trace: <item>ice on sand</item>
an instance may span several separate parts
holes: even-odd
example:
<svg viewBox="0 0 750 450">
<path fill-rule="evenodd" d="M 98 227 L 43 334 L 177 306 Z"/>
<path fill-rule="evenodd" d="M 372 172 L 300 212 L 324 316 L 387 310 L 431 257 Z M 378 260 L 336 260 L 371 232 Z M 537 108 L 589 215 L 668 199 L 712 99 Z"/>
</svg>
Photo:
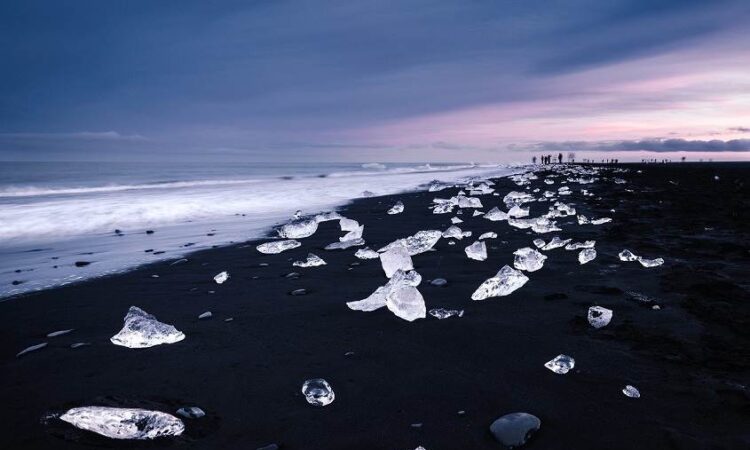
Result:
<svg viewBox="0 0 750 450">
<path fill-rule="evenodd" d="M 198 316 L 198 319 L 207 319 L 212 317 L 212 312 L 210 311 L 206 311 Z"/>
<path fill-rule="evenodd" d="M 360 225 L 358 221 L 351 219 L 343 217 L 339 218 L 339 223 L 341 231 L 345 231 L 349 232 L 354 231 L 358 229 Z"/>
<path fill-rule="evenodd" d="M 472 244 L 466 247 L 465 250 L 466 253 L 469 258 L 474 260 L 483 261 L 487 259 L 487 251 L 485 243 L 482 241 L 477 241 Z"/>
<path fill-rule="evenodd" d="M 591 261 L 596 258 L 597 254 L 596 250 L 592 248 L 586 248 L 588 249 L 584 249 L 579 253 L 578 258 L 580 264 L 585 264 Z"/>
<path fill-rule="evenodd" d="M 532 243 L 538 248 L 543 248 L 546 244 L 544 240 L 540 238 L 535 238 Z"/>
<path fill-rule="evenodd" d="M 482 300 L 493 297 L 506 296 L 523 286 L 529 279 L 521 272 L 506 265 L 493 277 L 488 279 L 482 283 L 472 295 L 472 300 Z"/>
<path fill-rule="evenodd" d="M 415 271 L 404 272 L 398 269 L 393 275 L 389 282 L 386 285 L 378 287 L 372 294 L 363 300 L 348 302 L 347 305 L 350 309 L 368 312 L 373 311 L 382 307 L 386 306 L 386 298 L 388 293 L 392 290 L 401 285 L 418 286 L 421 282 L 421 277 L 419 273 Z"/>
<path fill-rule="evenodd" d="M 493 422 L 490 427 L 490 431 L 498 442 L 507 448 L 515 448 L 523 446 L 529 439 L 532 435 L 540 429 L 541 423 L 540 419 L 534 415 L 522 412 L 518 412 L 504 415 Z"/>
<path fill-rule="evenodd" d="M 310 219 L 296 220 L 284 225 L 277 230 L 279 237 L 287 239 L 295 239 L 308 237 L 314 234 L 318 228 L 318 221 L 314 218 Z"/>
<path fill-rule="evenodd" d="M 450 238 L 454 238 L 458 240 L 460 240 L 464 238 L 463 233 L 461 229 L 457 226 L 454 225 L 450 227 L 447 230 L 442 233 L 442 237 L 447 239 Z"/>
<path fill-rule="evenodd" d="M 56 337 L 64 335 L 74 331 L 74 329 L 66 329 L 64 330 L 60 330 L 48 333 L 47 336 L 47 337 L 51 338 L 52 337 Z"/>
<path fill-rule="evenodd" d="M 545 245 L 541 248 L 541 249 L 546 251 L 556 249 L 564 246 L 569 243 L 573 239 L 566 239 L 564 240 L 557 236 L 555 236 Z"/>
<path fill-rule="evenodd" d="M 478 237 L 479 240 L 490 239 L 494 239 L 498 237 L 497 233 L 493 232 L 487 232 L 485 233 L 484 233 Z"/>
<path fill-rule="evenodd" d="M 350 231 L 345 235 L 339 238 L 339 242 L 344 242 L 356 240 L 362 238 L 363 231 L 364 229 L 364 225 L 360 225 Z"/>
<path fill-rule="evenodd" d="M 355 257 L 359 259 L 376 259 L 380 257 L 379 253 L 372 250 L 368 247 L 365 247 L 367 248 L 357 250 L 355 253 Z"/>
<path fill-rule="evenodd" d="M 188 407 L 181 407 L 176 411 L 177 415 L 187 418 L 192 419 L 196 419 L 201 418 L 205 416 L 205 412 L 200 408 L 196 406 L 192 406 Z"/>
<path fill-rule="evenodd" d="M 360 238 L 359 239 L 355 239 L 337 242 L 332 243 L 328 245 L 323 249 L 328 250 L 346 249 L 355 246 L 360 246 L 365 245 L 364 239 Z"/>
<path fill-rule="evenodd" d="M 16 357 L 20 357 L 26 354 L 43 348 L 47 346 L 49 344 L 46 342 L 39 344 L 28 347 L 17 353 Z"/>
<path fill-rule="evenodd" d="M 434 317 L 438 319 L 445 319 L 454 316 L 459 317 L 463 317 L 464 310 L 450 310 L 442 308 L 437 308 L 429 310 L 429 314 Z"/>
<path fill-rule="evenodd" d="M 113 344 L 131 348 L 146 348 L 163 344 L 172 344 L 181 341 L 185 338 L 184 334 L 173 326 L 158 321 L 154 316 L 149 314 L 137 307 L 131 306 L 127 314 L 124 319 L 124 326 L 121 331 L 110 339 Z"/>
<path fill-rule="evenodd" d="M 329 383 L 325 379 L 320 378 L 306 380 L 302 385 L 302 392 L 309 404 L 316 406 L 325 406 L 331 404 L 335 398 L 335 394 Z"/>
<path fill-rule="evenodd" d="M 229 274 L 225 271 L 218 273 L 214 278 L 214 281 L 218 284 L 222 284 L 228 280 L 229 278 Z"/>
<path fill-rule="evenodd" d="M 305 261 L 297 261 L 293 262 L 293 266 L 300 267 L 314 267 L 319 266 L 326 265 L 326 263 L 323 259 L 312 253 L 309 253 Z"/>
<path fill-rule="evenodd" d="M 398 246 L 405 246 L 410 256 L 413 256 L 430 250 L 437 242 L 441 238 L 442 234 L 439 230 L 422 230 L 409 237 L 397 240 L 378 250 L 380 252 L 386 251 Z"/>
<path fill-rule="evenodd" d="M 398 214 L 403 212 L 404 210 L 404 206 L 403 202 L 399 201 L 397 201 L 387 212 L 387 214 L 392 215 Z"/>
<path fill-rule="evenodd" d="M 589 240 L 589 241 L 570 243 L 565 246 L 565 250 L 576 250 L 580 249 L 593 248 L 595 245 L 596 241 L 594 240 Z"/>
<path fill-rule="evenodd" d="M 508 219 L 508 213 L 501 211 L 498 207 L 494 207 L 483 216 L 486 219 L 493 221 L 502 221 Z"/>
<path fill-rule="evenodd" d="M 625 261 L 628 262 L 637 260 L 639 257 L 634 254 L 630 251 L 626 249 L 623 249 L 618 255 L 618 256 L 621 261 Z"/>
<path fill-rule="evenodd" d="M 458 204 L 459 208 L 482 208 L 483 206 L 480 199 L 475 197 L 458 196 Z"/>
<path fill-rule="evenodd" d="M 640 264 L 644 267 L 648 267 L 646 268 L 661 266 L 664 262 L 665 261 L 661 258 L 651 259 L 647 259 L 642 257 L 638 257 L 637 259 Z"/>
<path fill-rule="evenodd" d="M 547 257 L 538 251 L 529 247 L 525 247 L 515 251 L 514 266 L 517 269 L 532 272 L 536 271 L 542 268 Z"/>
<path fill-rule="evenodd" d="M 510 217 L 519 218 L 524 217 L 528 217 L 529 213 L 529 208 L 524 208 L 518 205 L 514 205 L 508 212 L 507 215 Z"/>
<path fill-rule="evenodd" d="M 113 439 L 146 440 L 170 436 L 180 436 L 184 431 L 185 427 L 181 420 L 169 414 L 163 412 L 132 408 L 121 408 L 97 406 L 89 406 L 70 409 L 59 418 L 71 424 L 76 427 L 85 430 Z"/>
<path fill-rule="evenodd" d="M 413 263 L 406 247 L 402 246 L 395 246 L 380 255 L 381 264 L 387 278 L 391 278 L 397 270 L 407 271 L 413 269 Z"/>
<path fill-rule="evenodd" d="M 577 220 L 579 225 L 588 224 L 590 223 L 590 220 L 585 216 L 580 214 L 577 216 Z"/>
<path fill-rule="evenodd" d="M 484 212 L 482 211 L 476 210 L 472 212 L 472 217 L 480 216 L 484 215 Z"/>
<path fill-rule="evenodd" d="M 279 241 L 274 241 L 258 245 L 256 248 L 260 253 L 267 254 L 277 254 L 287 250 L 299 247 L 302 244 L 296 240 L 281 240 Z"/>
<path fill-rule="evenodd" d="M 462 221 L 460 218 L 453 216 L 455 217 L 451 218 L 451 223 L 455 225 L 456 224 L 463 223 L 463 219 Z"/>
<path fill-rule="evenodd" d="M 600 218 L 591 220 L 591 224 L 595 225 L 599 225 L 610 222 L 613 220 L 611 218 L 603 217 L 605 218 Z"/>
<path fill-rule="evenodd" d="M 626 385 L 623 389 L 622 391 L 625 396 L 632 398 L 640 398 L 640 394 L 639 390 L 635 387 L 631 385 Z"/>
<path fill-rule="evenodd" d="M 563 354 L 558 355 L 558 356 L 544 364 L 546 368 L 558 374 L 565 374 L 574 368 L 575 364 L 575 360 L 571 357 Z"/>
<path fill-rule="evenodd" d="M 417 288 L 413 286 L 403 284 L 389 291 L 386 297 L 386 307 L 398 317 L 411 322 L 420 318 L 425 318 L 426 314 L 426 308 L 424 300 Z"/>
<path fill-rule="evenodd" d="M 607 308 L 602 307 L 598 306 L 593 306 L 589 308 L 587 317 L 589 322 L 591 326 L 598 329 L 608 325 L 611 320 L 613 316 L 613 311 Z"/>
</svg>

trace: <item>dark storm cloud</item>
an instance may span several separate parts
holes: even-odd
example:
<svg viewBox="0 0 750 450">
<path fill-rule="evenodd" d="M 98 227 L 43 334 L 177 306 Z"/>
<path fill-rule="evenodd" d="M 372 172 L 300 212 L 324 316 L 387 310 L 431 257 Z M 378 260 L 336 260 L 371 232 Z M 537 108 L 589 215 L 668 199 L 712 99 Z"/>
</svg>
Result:
<svg viewBox="0 0 750 450">
<path fill-rule="evenodd" d="M 590 142 L 586 141 L 552 142 L 544 142 L 527 145 L 514 145 L 511 149 L 538 152 L 562 152 L 589 151 L 612 152 L 646 151 L 653 152 L 741 152 L 750 151 L 750 139 L 718 140 L 657 139 L 645 139 L 643 140 L 626 140 L 611 142 Z"/>
</svg>

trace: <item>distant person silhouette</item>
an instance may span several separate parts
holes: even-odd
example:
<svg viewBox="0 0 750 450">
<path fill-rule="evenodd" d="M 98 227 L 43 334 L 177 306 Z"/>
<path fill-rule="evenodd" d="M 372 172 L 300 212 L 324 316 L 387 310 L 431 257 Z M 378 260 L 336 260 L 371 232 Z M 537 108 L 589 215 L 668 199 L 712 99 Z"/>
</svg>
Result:
<svg viewBox="0 0 750 450">
<path fill-rule="evenodd" d="M 532 163 L 535 164 L 536 164 L 537 159 L 536 156 L 533 156 L 532 159 Z"/>
<path fill-rule="evenodd" d="M 558 163 L 562 163 L 562 159 L 563 157 L 562 153 L 559 153 L 558 156 Z"/>
</svg>

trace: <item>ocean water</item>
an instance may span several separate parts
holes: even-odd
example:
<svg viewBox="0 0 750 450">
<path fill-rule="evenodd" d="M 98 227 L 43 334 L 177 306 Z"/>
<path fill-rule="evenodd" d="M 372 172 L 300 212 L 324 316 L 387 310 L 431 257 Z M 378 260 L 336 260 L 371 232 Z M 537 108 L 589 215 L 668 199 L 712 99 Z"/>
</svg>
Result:
<svg viewBox="0 0 750 450">
<path fill-rule="evenodd" d="M 501 176 L 518 171 L 508 166 L 462 164 L 290 164 L 226 163 L 214 164 L 180 163 L 175 164 L 67 162 L 0 162 L 0 297 L 67 284 L 89 278 L 114 273 L 157 260 L 178 258 L 196 250 L 238 242 L 262 236 L 275 225 L 285 222 L 299 209 L 306 215 L 331 210 L 361 196 L 365 190 L 380 195 L 416 190 L 433 180 L 456 181 L 472 177 Z M 86 267 L 76 267 L 78 261 L 91 262 Z"/>
</svg>

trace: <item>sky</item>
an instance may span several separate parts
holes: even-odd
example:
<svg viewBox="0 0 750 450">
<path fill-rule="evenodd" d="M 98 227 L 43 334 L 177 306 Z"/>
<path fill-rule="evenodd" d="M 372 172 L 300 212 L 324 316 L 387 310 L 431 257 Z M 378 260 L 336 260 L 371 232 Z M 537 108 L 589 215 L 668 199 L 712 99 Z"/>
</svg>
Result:
<svg viewBox="0 0 750 450">
<path fill-rule="evenodd" d="M 578 158 L 637 160 L 648 158 L 750 160 L 750 0 L 416 0 L 100 1 L 102 0 L 0 2 L 0 160 L 249 161 L 529 161 L 532 155 L 575 152 Z"/>
</svg>

